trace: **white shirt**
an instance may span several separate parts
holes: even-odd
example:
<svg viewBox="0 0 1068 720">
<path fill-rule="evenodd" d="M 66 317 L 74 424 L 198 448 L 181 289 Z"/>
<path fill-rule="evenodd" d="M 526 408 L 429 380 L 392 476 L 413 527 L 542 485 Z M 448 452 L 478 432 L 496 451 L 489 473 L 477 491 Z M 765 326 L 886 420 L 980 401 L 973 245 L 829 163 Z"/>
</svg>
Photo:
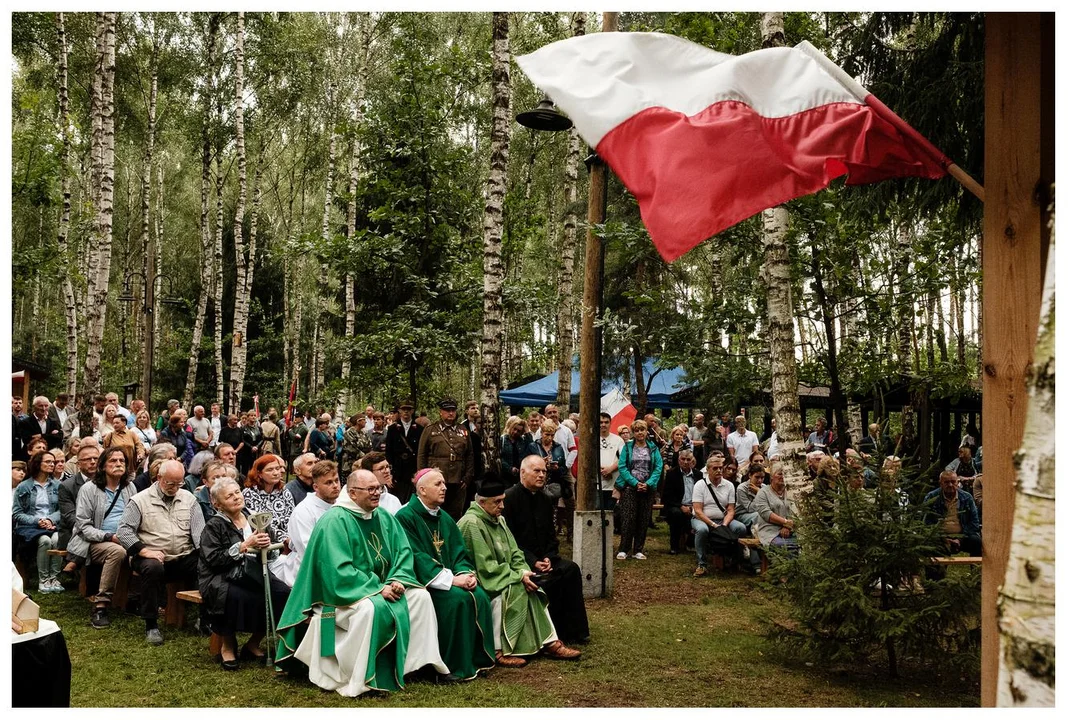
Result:
<svg viewBox="0 0 1068 720">
<path fill-rule="evenodd" d="M 611 432 L 607 437 L 599 437 L 600 452 L 599 463 L 601 468 L 607 467 L 618 461 L 619 453 L 623 446 L 624 442 L 621 437 Z M 607 479 L 604 475 L 600 475 L 600 487 L 602 491 L 611 491 L 618 476 L 618 467 Z"/>
<path fill-rule="evenodd" d="M 55 411 L 58 419 L 60 423 L 61 429 L 65 424 L 69 414 L 69 405 L 62 409 L 57 406 L 53 405 Z"/>
<path fill-rule="evenodd" d="M 779 453 L 779 441 L 776 430 L 772 432 L 769 441 L 767 456 L 769 460 L 776 457 Z"/>
<path fill-rule="evenodd" d="M 756 433 L 748 429 L 742 434 L 736 431 L 729 434 L 726 441 L 728 449 L 732 448 L 736 451 L 734 457 L 737 463 L 747 462 L 754 448 L 759 446 L 759 439 Z"/>
<path fill-rule="evenodd" d="M 692 496 L 692 504 L 702 503 L 704 514 L 713 522 L 722 522 L 725 510 L 736 503 L 736 493 L 734 485 L 722 478 L 718 486 L 711 486 L 708 480 L 703 480 L 694 486 Z M 723 507 L 724 511 L 721 511 L 712 496 L 713 491 Z"/>
<path fill-rule="evenodd" d="M 218 444 L 221 431 L 221 420 L 220 416 L 212 416 L 210 419 L 210 424 L 213 434 L 212 440 L 209 444 L 209 447 L 213 448 Z"/>
<path fill-rule="evenodd" d="M 388 512 L 392 515 L 395 515 L 397 511 L 401 509 L 402 505 L 398 497 L 389 493 L 387 488 L 383 485 L 379 506 L 382 509 Z"/>
<path fill-rule="evenodd" d="M 298 573 L 303 554 L 315 525 L 325 512 L 331 508 L 332 504 L 326 502 L 313 493 L 309 493 L 305 498 L 293 511 L 290 518 L 288 527 L 290 547 L 290 554 L 281 556 L 272 568 L 278 578 L 291 587 Z"/>
</svg>

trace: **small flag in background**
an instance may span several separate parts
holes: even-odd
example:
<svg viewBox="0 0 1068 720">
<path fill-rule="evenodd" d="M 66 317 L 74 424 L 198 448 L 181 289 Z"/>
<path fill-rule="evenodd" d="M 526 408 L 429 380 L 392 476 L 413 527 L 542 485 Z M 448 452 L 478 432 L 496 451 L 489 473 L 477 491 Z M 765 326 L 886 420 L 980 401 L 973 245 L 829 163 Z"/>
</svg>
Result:
<svg viewBox="0 0 1068 720">
<path fill-rule="evenodd" d="M 619 389 L 615 388 L 601 398 L 601 412 L 605 412 L 612 416 L 611 426 L 611 432 L 616 433 L 618 427 L 623 424 L 631 424 L 637 416 L 637 410 L 630 401 Z"/>
<path fill-rule="evenodd" d="M 951 161 L 809 43 L 803 42 L 793 48 L 771 48 L 736 56 L 720 53 L 675 36 L 659 33 L 609 32 L 561 40 L 515 59 L 527 76 L 571 118 L 578 132 L 601 156 L 638 200 L 644 225 L 662 258 L 672 262 L 707 238 L 765 209 L 824 188 L 835 178 L 848 173 L 847 184 L 865 184 L 895 177 L 916 176 L 934 179 L 943 177 Z"/>
</svg>

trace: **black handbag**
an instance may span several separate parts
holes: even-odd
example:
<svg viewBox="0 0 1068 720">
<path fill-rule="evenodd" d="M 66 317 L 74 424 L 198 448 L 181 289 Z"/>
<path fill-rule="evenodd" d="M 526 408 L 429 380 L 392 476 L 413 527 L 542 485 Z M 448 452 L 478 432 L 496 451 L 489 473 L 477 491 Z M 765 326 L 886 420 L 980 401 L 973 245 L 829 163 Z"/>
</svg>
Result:
<svg viewBox="0 0 1068 720">
<path fill-rule="evenodd" d="M 226 573 L 227 582 L 252 590 L 263 590 L 263 568 L 258 556 L 244 555 L 241 561 Z"/>
</svg>

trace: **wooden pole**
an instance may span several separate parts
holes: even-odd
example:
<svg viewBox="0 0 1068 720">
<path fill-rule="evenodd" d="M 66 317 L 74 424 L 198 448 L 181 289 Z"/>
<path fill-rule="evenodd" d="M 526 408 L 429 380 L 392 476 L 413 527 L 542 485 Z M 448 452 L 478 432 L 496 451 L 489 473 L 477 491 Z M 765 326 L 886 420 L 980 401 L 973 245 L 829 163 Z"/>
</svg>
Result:
<svg viewBox="0 0 1068 720">
<path fill-rule="evenodd" d="M 982 255 L 983 407 L 984 504 L 981 633 L 981 705 L 993 708 L 997 699 L 999 642 L 997 596 L 1005 577 L 1012 530 L 1015 478 L 1014 453 L 1021 446 L 1027 411 L 1027 374 L 1033 361 L 1041 299 L 1043 245 L 1048 242 L 1048 229 L 1043 219 L 1052 177 L 1052 121 L 1053 93 L 1048 89 L 1054 65 L 1043 62 L 1043 51 L 1051 51 L 1052 33 L 1043 33 L 1043 23 L 1052 26 L 1052 14 L 1024 13 L 988 13 L 986 17 L 985 84 L 985 184 L 991 193 L 985 205 Z"/>
<path fill-rule="evenodd" d="M 592 227 L 604 223 L 607 197 L 607 166 L 597 157 L 590 168 L 588 209 L 587 220 L 590 227 L 587 231 L 586 240 L 580 350 L 580 399 L 579 446 L 576 498 L 576 511 L 594 510 L 598 507 L 595 493 L 599 493 L 599 422 L 601 385 L 600 329 L 597 322 L 601 317 L 604 255 L 603 241 L 593 232 Z M 602 32 L 612 32 L 618 29 L 618 13 L 604 12 Z"/>
</svg>

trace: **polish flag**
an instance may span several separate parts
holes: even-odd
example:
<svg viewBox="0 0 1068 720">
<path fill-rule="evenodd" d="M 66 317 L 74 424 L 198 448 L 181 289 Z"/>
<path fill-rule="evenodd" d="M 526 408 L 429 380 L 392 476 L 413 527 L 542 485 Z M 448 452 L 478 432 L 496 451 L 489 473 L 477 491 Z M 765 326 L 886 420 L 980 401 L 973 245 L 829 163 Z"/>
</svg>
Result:
<svg viewBox="0 0 1068 720">
<path fill-rule="evenodd" d="M 847 184 L 862 184 L 912 175 L 936 180 L 944 176 L 951 161 L 807 41 L 792 48 L 771 48 L 736 56 L 720 53 L 675 36 L 658 33 L 611 32 L 590 34 L 553 43 L 516 59 L 524 73 L 572 119 L 579 134 L 596 150 L 638 200 L 644 224 L 663 259 L 671 262 L 713 235 L 769 207 L 824 189 L 835 178 L 848 173 Z"/>
<path fill-rule="evenodd" d="M 630 401 L 619 389 L 615 388 L 601 398 L 601 412 L 607 413 L 612 416 L 611 427 L 611 432 L 616 433 L 617 428 L 623 424 L 631 424 L 637 416 L 637 410 Z"/>
</svg>

